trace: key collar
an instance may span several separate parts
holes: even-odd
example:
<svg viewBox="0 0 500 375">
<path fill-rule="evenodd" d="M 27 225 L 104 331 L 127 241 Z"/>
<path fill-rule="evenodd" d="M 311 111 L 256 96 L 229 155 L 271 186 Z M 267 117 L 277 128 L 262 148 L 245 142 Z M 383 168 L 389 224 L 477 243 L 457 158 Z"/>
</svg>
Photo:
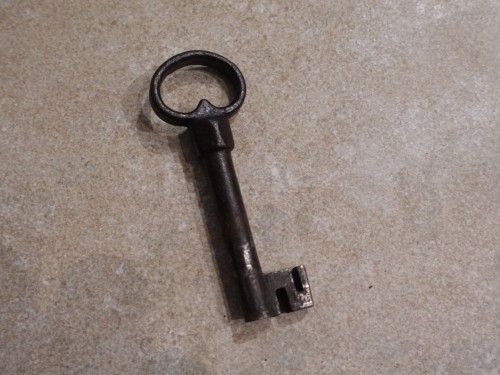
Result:
<svg viewBox="0 0 500 375">
<path fill-rule="evenodd" d="M 150 102 L 153 109 L 158 116 L 164 121 L 173 125 L 182 126 L 188 126 L 197 121 L 218 118 L 227 118 L 235 114 L 239 109 L 244 101 L 246 93 L 246 85 L 242 74 L 236 65 L 224 57 L 212 52 L 199 50 L 194 50 L 181 53 L 170 58 L 159 67 L 154 74 L 150 86 Z M 231 84 L 234 90 L 235 96 L 227 107 L 218 107 L 213 105 L 206 99 L 202 99 L 195 110 L 189 113 L 176 111 L 167 106 L 163 101 L 160 92 L 160 87 L 167 76 L 180 69 L 192 65 L 199 65 L 208 67 L 217 71 L 227 82 Z"/>
</svg>

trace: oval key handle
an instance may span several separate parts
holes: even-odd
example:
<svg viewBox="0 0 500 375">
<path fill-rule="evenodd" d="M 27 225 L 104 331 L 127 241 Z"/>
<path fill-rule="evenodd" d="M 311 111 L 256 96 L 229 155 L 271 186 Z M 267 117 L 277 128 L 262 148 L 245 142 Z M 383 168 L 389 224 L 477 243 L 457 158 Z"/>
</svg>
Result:
<svg viewBox="0 0 500 375">
<path fill-rule="evenodd" d="M 236 65 L 224 57 L 212 52 L 198 50 L 181 53 L 169 59 L 158 68 L 153 76 L 150 87 L 150 102 L 154 111 L 162 120 L 173 125 L 182 126 L 188 126 L 195 121 L 203 120 L 211 118 L 224 117 L 229 118 L 237 112 L 243 103 L 246 95 L 246 85 L 242 74 Z M 167 106 L 162 99 L 160 91 L 161 86 L 166 77 L 176 71 L 184 67 L 198 65 L 209 67 L 213 69 L 223 77 L 232 86 L 235 96 L 231 101 L 229 105 L 225 107 L 218 107 L 209 102 L 207 99 L 202 99 L 195 110 L 187 113 L 174 110 Z"/>
</svg>

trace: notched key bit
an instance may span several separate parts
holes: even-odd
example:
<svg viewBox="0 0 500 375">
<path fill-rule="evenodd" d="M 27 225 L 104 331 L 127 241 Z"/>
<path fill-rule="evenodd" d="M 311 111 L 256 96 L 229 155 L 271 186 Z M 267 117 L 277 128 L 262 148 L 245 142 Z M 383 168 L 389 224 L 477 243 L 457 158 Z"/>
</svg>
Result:
<svg viewBox="0 0 500 375">
<path fill-rule="evenodd" d="M 305 267 L 303 265 L 292 268 L 288 268 L 283 270 L 272 272 L 265 274 L 270 290 L 275 292 L 276 298 L 275 307 L 278 309 L 276 315 L 295 311 L 307 308 L 313 306 L 313 302 Z"/>
<path fill-rule="evenodd" d="M 239 279 L 245 308 L 245 321 L 257 320 L 303 309 L 314 306 L 306 271 L 303 265 L 266 274 L 262 271 L 254 243 L 231 155 L 234 144 L 228 119 L 237 112 L 243 103 L 246 93 L 246 85 L 243 77 L 236 65 L 220 55 L 205 51 L 189 51 L 174 56 L 161 65 L 153 76 L 150 87 L 150 100 L 152 108 L 161 119 L 173 125 L 186 126 L 192 137 L 198 153 L 203 161 L 217 203 L 219 218 L 226 245 L 231 253 L 235 269 Z M 213 68 L 232 85 L 235 95 L 230 104 L 223 108 L 214 106 L 207 99 L 202 99 L 194 111 L 187 113 L 175 111 L 164 104 L 160 92 L 160 87 L 165 78 L 177 70 L 190 65 L 200 65 Z"/>
</svg>

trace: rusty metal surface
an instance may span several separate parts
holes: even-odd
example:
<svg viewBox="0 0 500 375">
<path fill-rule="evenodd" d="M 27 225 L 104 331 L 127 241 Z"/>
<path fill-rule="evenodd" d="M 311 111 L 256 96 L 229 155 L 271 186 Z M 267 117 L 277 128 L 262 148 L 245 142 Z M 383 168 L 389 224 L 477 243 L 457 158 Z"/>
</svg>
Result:
<svg viewBox="0 0 500 375">
<path fill-rule="evenodd" d="M 150 100 L 152 108 L 161 119 L 170 124 L 187 127 L 200 157 L 203 161 L 208 178 L 211 183 L 213 194 L 217 204 L 219 220 L 226 245 L 231 254 L 234 267 L 239 279 L 246 320 L 252 321 L 304 309 L 314 305 L 306 272 L 304 265 L 264 274 L 261 267 L 252 235 L 231 155 L 234 143 L 229 122 L 229 118 L 239 110 L 245 99 L 246 85 L 242 74 L 235 64 L 220 55 L 206 51 L 189 51 L 174 56 L 161 65 L 153 76 L 150 87 Z M 161 86 L 166 77 L 177 70 L 190 65 L 201 65 L 214 69 L 232 86 L 234 94 L 229 105 L 223 108 L 215 106 L 205 99 L 201 99 L 195 111 L 187 113 L 175 111 L 165 104 L 160 93 Z"/>
</svg>

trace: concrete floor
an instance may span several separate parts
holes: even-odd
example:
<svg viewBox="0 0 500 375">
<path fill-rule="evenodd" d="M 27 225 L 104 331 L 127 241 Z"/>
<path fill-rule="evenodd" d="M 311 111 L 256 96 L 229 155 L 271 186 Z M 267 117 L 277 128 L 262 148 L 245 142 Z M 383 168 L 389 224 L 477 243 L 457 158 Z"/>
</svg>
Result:
<svg viewBox="0 0 500 375">
<path fill-rule="evenodd" d="M 500 117 L 500 1 L 266 1 L 16 1 L 0 2 L 0 174 L 0 374 L 500 374 Z M 247 100 L 232 125 L 236 146 L 233 155 L 260 257 L 266 272 L 305 263 L 316 305 L 307 311 L 247 324 L 231 308 L 236 291 L 224 292 L 228 274 L 219 272 L 216 259 L 222 247 L 206 181 L 187 139 L 179 129 L 162 124 L 147 107 L 147 87 L 153 71 L 170 56 L 189 49 L 207 49 L 228 57 L 240 67 L 248 83 Z M 168 102 L 187 111 L 204 95 L 221 106 L 227 99 L 221 81 L 204 70 L 187 70 L 170 77 Z"/>
</svg>

